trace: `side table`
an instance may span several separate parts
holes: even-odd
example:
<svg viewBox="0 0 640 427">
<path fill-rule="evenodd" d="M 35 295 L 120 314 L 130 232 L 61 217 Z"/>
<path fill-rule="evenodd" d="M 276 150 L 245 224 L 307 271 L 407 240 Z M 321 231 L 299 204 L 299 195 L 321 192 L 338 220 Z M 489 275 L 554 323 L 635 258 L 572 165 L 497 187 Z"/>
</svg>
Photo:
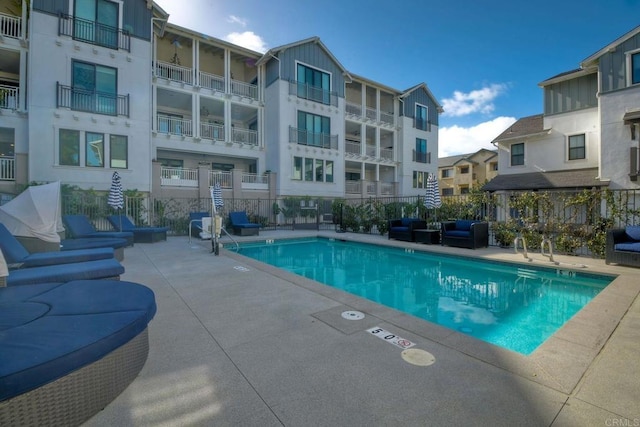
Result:
<svg viewBox="0 0 640 427">
<path fill-rule="evenodd" d="M 440 230 L 418 229 L 419 230 L 414 230 L 415 240 L 416 243 L 435 244 L 440 244 Z"/>
</svg>

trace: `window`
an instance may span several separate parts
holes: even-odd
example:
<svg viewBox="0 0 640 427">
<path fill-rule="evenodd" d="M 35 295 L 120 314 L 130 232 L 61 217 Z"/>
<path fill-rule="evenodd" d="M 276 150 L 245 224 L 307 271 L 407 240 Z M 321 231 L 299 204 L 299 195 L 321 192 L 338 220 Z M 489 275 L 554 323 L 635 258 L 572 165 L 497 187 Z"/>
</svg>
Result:
<svg viewBox="0 0 640 427">
<path fill-rule="evenodd" d="M 345 172 L 345 179 L 348 181 L 359 181 L 360 179 L 360 173 L 358 172 Z"/>
<path fill-rule="evenodd" d="M 86 154 L 85 163 L 87 167 L 104 167 L 104 135 L 98 133 L 86 132 L 85 136 L 86 144 Z"/>
<path fill-rule="evenodd" d="M 300 157 L 294 157 L 293 172 L 293 179 L 296 180 L 302 180 L 302 158 Z"/>
<path fill-rule="evenodd" d="M 450 196 L 454 195 L 453 188 L 443 188 L 442 191 L 442 196 Z"/>
<path fill-rule="evenodd" d="M 72 84 L 73 88 L 72 95 L 72 109 L 102 114 L 117 115 L 117 69 L 78 61 L 73 61 L 73 67 Z"/>
<path fill-rule="evenodd" d="M 490 165 L 490 171 L 498 171 L 498 162 L 491 162 Z"/>
<path fill-rule="evenodd" d="M 59 131 L 59 165 L 80 166 L 80 131 L 61 129 Z"/>
<path fill-rule="evenodd" d="M 579 135 L 575 135 L 569 136 L 568 141 L 568 160 L 586 159 L 585 142 L 585 137 L 584 133 Z"/>
<path fill-rule="evenodd" d="M 298 144 L 317 146 L 325 148 L 331 148 L 330 133 L 330 118 L 312 114 L 301 111 L 298 111 Z"/>
<path fill-rule="evenodd" d="M 461 166 L 460 169 L 460 173 L 463 174 L 468 174 L 469 172 L 469 166 Z"/>
<path fill-rule="evenodd" d="M 293 169 L 292 180 L 302 180 L 304 176 L 304 181 L 314 182 L 328 182 L 332 183 L 334 179 L 334 162 L 327 160 L 298 157 L 293 157 Z"/>
<path fill-rule="evenodd" d="M 427 140 L 425 139 L 420 138 L 416 138 L 415 155 L 415 161 L 417 162 L 424 163 L 428 163 L 427 160 Z"/>
<path fill-rule="evenodd" d="M 111 135 L 110 138 L 110 168 L 122 168 L 126 169 L 128 166 L 128 141 L 127 136 Z"/>
<path fill-rule="evenodd" d="M 469 194 L 469 190 L 470 191 L 468 186 L 461 186 L 460 189 L 460 194 L 462 195 Z"/>
<path fill-rule="evenodd" d="M 119 10 L 118 3 L 106 0 L 75 0 L 75 15 L 74 38 L 97 44 L 101 46 L 117 49 L 118 45 Z"/>
<path fill-rule="evenodd" d="M 427 107 L 416 104 L 415 121 L 415 128 L 422 130 L 428 130 L 428 111 Z"/>
<path fill-rule="evenodd" d="M 429 173 L 428 172 L 420 171 L 413 171 L 413 188 L 426 188 L 426 185 Z"/>
<path fill-rule="evenodd" d="M 181 168 L 183 167 L 183 160 L 175 159 L 158 158 L 157 160 L 161 165 L 162 166 L 166 167 Z"/>
<path fill-rule="evenodd" d="M 524 165 L 524 143 L 518 143 L 516 144 L 512 144 L 511 147 L 511 166 L 515 166 Z"/>
<path fill-rule="evenodd" d="M 298 63 L 297 67 L 298 97 L 308 99 L 326 104 L 330 104 L 330 97 L 331 83 L 329 74 Z"/>
<path fill-rule="evenodd" d="M 640 83 L 640 52 L 636 53 L 631 55 L 631 82 L 632 84 L 636 84 Z"/>
<path fill-rule="evenodd" d="M 441 174 L 441 178 L 448 178 L 452 176 L 452 169 L 442 169 Z"/>
</svg>

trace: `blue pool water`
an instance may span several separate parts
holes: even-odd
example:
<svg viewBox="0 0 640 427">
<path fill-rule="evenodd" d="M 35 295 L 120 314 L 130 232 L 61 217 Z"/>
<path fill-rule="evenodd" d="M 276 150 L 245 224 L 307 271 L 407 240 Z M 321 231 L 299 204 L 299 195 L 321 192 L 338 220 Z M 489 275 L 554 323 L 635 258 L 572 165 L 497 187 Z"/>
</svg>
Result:
<svg viewBox="0 0 640 427">
<path fill-rule="evenodd" d="M 402 249 L 320 238 L 240 244 L 241 254 L 418 317 L 526 355 L 531 353 L 612 281 L 613 277 L 596 275 L 560 269 L 541 268 L 478 260 L 470 258 L 409 251 Z"/>
</svg>

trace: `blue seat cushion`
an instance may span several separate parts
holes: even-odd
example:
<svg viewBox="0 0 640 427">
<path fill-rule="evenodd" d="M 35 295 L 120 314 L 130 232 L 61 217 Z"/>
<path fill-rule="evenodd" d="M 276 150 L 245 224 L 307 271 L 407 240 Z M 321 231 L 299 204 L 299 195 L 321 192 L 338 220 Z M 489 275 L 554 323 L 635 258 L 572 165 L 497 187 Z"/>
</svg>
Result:
<svg viewBox="0 0 640 427">
<path fill-rule="evenodd" d="M 61 242 L 61 251 L 95 248 L 109 247 L 115 249 L 123 248 L 127 246 L 127 240 L 118 238 L 79 238 L 77 239 L 66 239 Z"/>
<path fill-rule="evenodd" d="M 229 212 L 229 218 L 231 223 L 233 227 L 244 228 L 258 228 L 261 226 L 258 224 L 250 222 L 245 211 L 238 211 L 236 212 Z"/>
<path fill-rule="evenodd" d="M 614 249 L 620 251 L 639 252 L 640 254 L 640 241 L 638 242 L 633 242 L 619 243 L 614 245 Z"/>
<path fill-rule="evenodd" d="M 34 253 L 19 261 L 22 268 L 34 267 L 74 263 L 95 260 L 114 258 L 114 249 L 110 247 L 106 247 L 104 248 L 98 248 L 51 252 L 46 252 Z"/>
<path fill-rule="evenodd" d="M 8 399 L 46 384 L 98 360 L 126 343 L 143 331 L 156 312 L 154 292 L 142 285 L 126 281 L 82 280 L 63 283 L 50 283 L 0 289 L 0 361 L 0 401 Z"/>
<path fill-rule="evenodd" d="M 456 220 L 455 225 L 456 230 L 469 231 L 474 221 L 470 220 Z"/>
<path fill-rule="evenodd" d="M 447 230 L 445 234 L 449 237 L 454 237 L 469 238 L 470 236 L 470 231 L 460 230 L 456 229 L 454 230 Z"/>
<path fill-rule="evenodd" d="M 119 230 L 136 233 L 148 233 L 167 232 L 169 229 L 169 227 L 137 227 L 127 216 L 123 215 L 111 215 L 107 217 L 108 221 L 112 226 L 115 230 Z"/>
<path fill-rule="evenodd" d="M 626 227 L 625 228 L 625 232 L 629 238 L 633 240 L 640 241 L 640 226 L 628 226 Z"/>
<path fill-rule="evenodd" d="M 251 223 L 243 223 L 239 224 L 234 224 L 234 227 L 241 228 L 260 228 L 260 226 L 259 224 Z"/>
<path fill-rule="evenodd" d="M 391 230 L 395 232 L 407 232 L 409 231 L 409 227 L 407 226 L 394 226 L 396 227 L 391 227 Z"/>
<path fill-rule="evenodd" d="M 95 279 L 101 279 L 117 277 L 124 273 L 125 268 L 114 258 L 81 262 L 37 267 L 10 270 L 6 280 L 7 286 L 15 286 L 51 282 L 65 282 L 74 280 Z"/>
</svg>

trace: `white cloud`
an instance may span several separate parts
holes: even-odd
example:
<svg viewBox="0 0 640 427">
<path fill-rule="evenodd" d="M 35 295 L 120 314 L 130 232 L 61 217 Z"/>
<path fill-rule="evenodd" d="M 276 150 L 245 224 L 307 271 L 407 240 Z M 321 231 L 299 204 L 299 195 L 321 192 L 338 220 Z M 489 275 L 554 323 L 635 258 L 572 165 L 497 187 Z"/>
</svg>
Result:
<svg viewBox="0 0 640 427">
<path fill-rule="evenodd" d="M 225 38 L 225 40 L 231 43 L 259 52 L 263 53 L 267 51 L 266 42 L 259 36 L 251 31 L 246 31 L 241 33 L 235 32 L 228 34 Z"/>
<path fill-rule="evenodd" d="M 238 24 L 242 26 L 242 27 L 246 27 L 247 23 L 247 21 L 246 20 L 241 18 L 234 15 L 230 15 L 227 19 L 227 22 L 234 24 Z"/>
<path fill-rule="evenodd" d="M 484 122 L 474 126 L 465 128 L 455 125 L 448 127 L 443 127 L 439 128 L 438 145 L 439 150 L 438 157 L 446 157 L 461 154 L 473 153 L 483 148 L 493 150 L 496 148 L 490 143 L 493 140 L 517 120 L 512 117 L 498 117 L 492 120 Z"/>
<path fill-rule="evenodd" d="M 493 101 L 508 88 L 506 84 L 492 84 L 484 88 L 466 93 L 459 91 L 455 91 L 452 98 L 443 99 L 442 104 L 444 111 L 443 116 L 457 117 L 475 113 L 479 113 L 488 114 L 494 111 L 495 107 Z"/>
</svg>

